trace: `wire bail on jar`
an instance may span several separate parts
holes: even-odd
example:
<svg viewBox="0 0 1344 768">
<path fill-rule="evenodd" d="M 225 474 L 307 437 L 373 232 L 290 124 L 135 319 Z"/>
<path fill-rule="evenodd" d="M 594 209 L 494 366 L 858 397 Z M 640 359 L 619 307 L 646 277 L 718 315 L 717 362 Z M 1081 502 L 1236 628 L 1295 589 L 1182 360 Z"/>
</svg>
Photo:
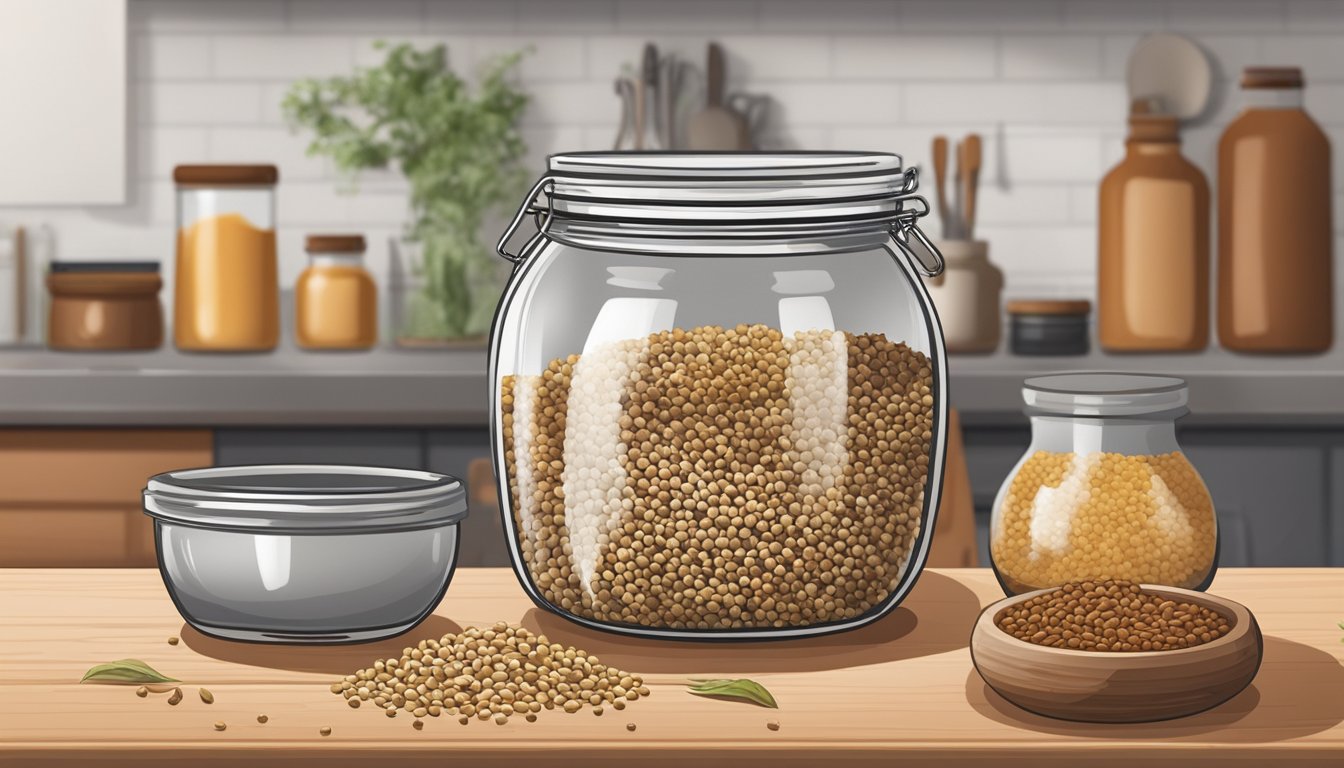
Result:
<svg viewBox="0 0 1344 768">
<path fill-rule="evenodd" d="M 918 187 L 918 169 L 911 167 L 904 172 L 902 188 L 895 198 L 896 205 L 889 232 L 898 247 L 926 277 L 937 277 L 944 271 L 945 261 L 940 251 L 917 225 L 917 220 L 929 214 L 930 208 L 925 198 L 915 193 Z M 527 195 L 496 245 L 496 254 L 516 265 L 540 238 L 547 237 L 549 227 L 555 216 L 554 201 L 555 177 L 548 175 L 538 180 Z M 508 251 L 508 243 L 529 214 L 533 215 L 538 230 L 516 254 Z M 538 197 L 544 194 L 547 200 L 544 207 L 538 204 Z"/>
</svg>

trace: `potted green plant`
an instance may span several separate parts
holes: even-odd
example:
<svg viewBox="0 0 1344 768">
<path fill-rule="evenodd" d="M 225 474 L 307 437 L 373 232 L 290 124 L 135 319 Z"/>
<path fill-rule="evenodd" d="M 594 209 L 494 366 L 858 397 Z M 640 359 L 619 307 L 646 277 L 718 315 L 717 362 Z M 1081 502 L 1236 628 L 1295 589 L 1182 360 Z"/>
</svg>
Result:
<svg viewBox="0 0 1344 768">
<path fill-rule="evenodd" d="M 291 86 L 281 106 L 291 126 L 313 132 L 308 154 L 330 156 L 338 169 L 354 178 L 364 169 L 396 168 L 410 181 L 410 196 L 406 239 L 421 253 L 415 268 L 416 285 L 400 318 L 399 341 L 410 344 L 478 337 L 487 331 L 502 285 L 502 273 L 479 235 L 483 218 L 494 207 L 517 199 L 523 179 L 520 161 L 525 149 L 517 124 L 528 99 L 510 77 L 523 52 L 502 55 L 487 63 L 475 88 L 450 69 L 444 45 L 421 50 L 407 44 L 377 46 L 388 53 L 380 66 L 357 70 L 353 76 L 300 80 Z"/>
</svg>

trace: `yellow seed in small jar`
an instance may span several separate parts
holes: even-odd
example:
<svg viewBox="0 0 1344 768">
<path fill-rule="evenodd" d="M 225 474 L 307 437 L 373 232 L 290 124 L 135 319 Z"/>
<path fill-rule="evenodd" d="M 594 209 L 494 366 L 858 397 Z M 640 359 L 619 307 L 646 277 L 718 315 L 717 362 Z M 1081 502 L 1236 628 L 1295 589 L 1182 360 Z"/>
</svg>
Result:
<svg viewBox="0 0 1344 768">
<path fill-rule="evenodd" d="M 1192 464 L 1179 452 L 1156 455 L 1127 455 L 1109 452 L 1065 453 L 1038 451 L 1028 458 L 1013 477 L 997 511 L 991 535 L 991 552 L 996 570 L 1009 589 L 1016 593 L 1087 580 L 1112 579 L 1194 588 L 1202 584 L 1212 567 L 1216 548 L 1216 524 L 1212 500 Z"/>
</svg>

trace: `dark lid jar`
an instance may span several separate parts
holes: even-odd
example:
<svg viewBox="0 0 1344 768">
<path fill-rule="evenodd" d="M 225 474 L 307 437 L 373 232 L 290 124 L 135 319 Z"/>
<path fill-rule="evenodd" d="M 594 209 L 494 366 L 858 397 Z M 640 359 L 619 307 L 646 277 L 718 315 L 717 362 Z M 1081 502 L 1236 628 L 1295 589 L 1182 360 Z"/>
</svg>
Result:
<svg viewBox="0 0 1344 768">
<path fill-rule="evenodd" d="M 163 330 L 162 311 L 158 296 L 162 285 L 158 262 L 87 262 L 57 261 L 51 263 L 46 281 L 51 298 L 48 314 L 48 344 L 52 349 L 74 351 L 146 350 L 158 348 L 162 344 Z"/>
</svg>

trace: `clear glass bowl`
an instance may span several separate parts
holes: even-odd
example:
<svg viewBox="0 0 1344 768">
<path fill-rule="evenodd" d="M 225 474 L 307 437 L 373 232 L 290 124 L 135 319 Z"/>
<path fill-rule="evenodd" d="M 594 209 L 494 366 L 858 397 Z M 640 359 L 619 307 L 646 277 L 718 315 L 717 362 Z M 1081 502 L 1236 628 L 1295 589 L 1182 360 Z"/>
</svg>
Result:
<svg viewBox="0 0 1344 768">
<path fill-rule="evenodd" d="M 537 186 L 546 203 L 524 205 L 539 217 L 540 231 L 524 248 L 513 272 L 492 331 L 491 372 L 495 459 L 513 564 L 529 594 L 540 606 L 588 626 L 649 636 L 738 638 L 787 637 L 853 628 L 886 614 L 907 594 L 923 564 L 939 496 L 944 440 L 946 374 L 941 333 L 915 264 L 941 260 L 912 225 L 921 209 L 897 156 L 844 154 L 728 155 L 595 153 L 552 157 L 550 175 Z"/>
<path fill-rule="evenodd" d="M 992 508 L 990 548 L 992 563 L 1002 587 L 1010 595 L 1091 579 L 1116 579 L 1202 590 L 1211 582 L 1216 569 L 1218 538 L 1213 500 L 1198 473 L 1182 452 L 1175 435 L 1175 420 L 1187 412 L 1188 391 L 1184 381 L 1172 377 L 1101 373 L 1076 373 L 1027 378 L 1023 391 L 1032 425 L 1032 445 L 1002 485 Z"/>
</svg>

